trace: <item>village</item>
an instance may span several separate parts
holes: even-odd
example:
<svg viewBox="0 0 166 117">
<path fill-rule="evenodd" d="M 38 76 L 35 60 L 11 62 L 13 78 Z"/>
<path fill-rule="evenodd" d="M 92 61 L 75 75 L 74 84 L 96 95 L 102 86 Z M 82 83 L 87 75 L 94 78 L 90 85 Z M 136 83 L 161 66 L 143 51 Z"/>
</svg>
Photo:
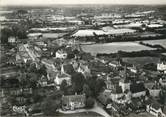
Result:
<svg viewBox="0 0 166 117">
<path fill-rule="evenodd" d="M 65 10 L 59 8 L 55 10 L 51 9 L 41 8 L 42 9 L 22 10 L 14 10 L 13 12 L 1 13 L 3 17 L 0 21 L 1 25 L 1 60 L 0 67 L 1 93 L 0 97 L 1 103 L 1 109 L 0 111 L 2 116 L 63 116 L 78 113 L 96 113 L 100 115 L 88 115 L 91 116 L 112 117 L 131 116 L 135 114 L 140 117 L 142 113 L 149 117 L 166 117 L 166 45 L 157 43 L 152 44 L 147 41 L 165 41 L 166 37 L 166 21 L 161 14 L 155 15 L 157 11 L 151 10 L 147 11 L 138 11 L 130 13 L 100 13 L 100 15 L 93 13 L 79 13 L 73 16 L 65 16 Z"/>
</svg>

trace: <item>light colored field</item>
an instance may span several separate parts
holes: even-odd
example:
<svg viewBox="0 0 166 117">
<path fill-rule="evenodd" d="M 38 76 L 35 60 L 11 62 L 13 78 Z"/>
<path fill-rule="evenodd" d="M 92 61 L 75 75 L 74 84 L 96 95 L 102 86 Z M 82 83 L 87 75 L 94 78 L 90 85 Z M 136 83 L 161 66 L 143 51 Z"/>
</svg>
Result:
<svg viewBox="0 0 166 117">
<path fill-rule="evenodd" d="M 43 37 L 46 38 L 57 38 L 62 36 L 66 34 L 67 33 L 43 33 Z"/>
<path fill-rule="evenodd" d="M 108 31 L 107 32 L 102 30 L 94 30 L 90 29 L 84 30 L 79 30 L 74 34 L 73 35 L 73 36 L 80 37 L 90 36 L 94 36 L 94 32 L 96 35 L 106 35 L 119 34 L 130 33 L 134 33 L 135 31 L 136 30 L 129 29 L 125 28 L 127 29 L 111 29 Z"/>
<path fill-rule="evenodd" d="M 121 50 L 121 51 L 130 52 L 136 51 L 147 50 L 154 50 L 154 49 L 143 45 L 137 44 L 139 43 L 129 42 L 114 42 L 112 43 L 99 44 L 87 45 L 83 45 L 81 46 L 83 50 L 83 51 L 88 52 L 93 54 L 100 53 L 105 53 L 107 54 L 112 53 L 116 53 Z"/>
<path fill-rule="evenodd" d="M 142 42 L 153 45 L 157 44 L 163 46 L 165 49 L 166 47 L 166 39 L 162 39 L 158 40 L 148 40 L 142 41 Z"/>
</svg>

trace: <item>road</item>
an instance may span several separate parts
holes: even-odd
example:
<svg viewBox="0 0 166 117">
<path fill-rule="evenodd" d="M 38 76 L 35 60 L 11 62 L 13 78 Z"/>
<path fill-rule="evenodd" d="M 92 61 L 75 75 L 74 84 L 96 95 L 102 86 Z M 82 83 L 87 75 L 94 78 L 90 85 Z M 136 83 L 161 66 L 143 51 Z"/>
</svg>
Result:
<svg viewBox="0 0 166 117">
<path fill-rule="evenodd" d="M 59 110 L 59 112 L 66 114 L 78 113 L 83 112 L 95 112 L 105 117 L 111 117 L 106 111 L 95 102 L 95 104 L 93 108 L 91 109 L 78 109 L 70 111 L 71 110 L 67 111 Z"/>
</svg>

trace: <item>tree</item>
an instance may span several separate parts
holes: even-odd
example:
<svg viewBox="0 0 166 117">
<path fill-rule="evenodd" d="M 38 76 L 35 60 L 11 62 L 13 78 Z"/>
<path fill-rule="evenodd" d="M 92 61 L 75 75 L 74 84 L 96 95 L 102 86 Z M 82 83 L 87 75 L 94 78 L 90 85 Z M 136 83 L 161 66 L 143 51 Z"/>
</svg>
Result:
<svg viewBox="0 0 166 117">
<path fill-rule="evenodd" d="M 86 106 L 86 108 L 92 108 L 94 106 L 95 102 L 93 98 L 92 97 L 88 97 L 86 100 L 85 104 Z"/>
<path fill-rule="evenodd" d="M 9 28 L 5 28 L 1 30 L 1 38 L 0 36 L 1 40 L 1 43 L 4 44 L 8 44 L 8 37 L 13 36 L 14 36 L 14 35 L 11 29 Z"/>
<path fill-rule="evenodd" d="M 95 87 L 96 85 L 95 92 L 97 96 L 99 92 L 101 92 L 106 85 L 103 79 L 99 78 L 96 80 L 96 84 Z"/>
<path fill-rule="evenodd" d="M 67 56 L 68 59 L 71 59 L 75 57 L 76 56 L 72 53 L 69 53 Z"/>
<path fill-rule="evenodd" d="M 86 81 L 88 85 L 92 92 L 91 91 L 92 95 L 92 96 L 96 96 L 96 91 L 95 90 L 96 86 L 96 82 L 97 76 L 93 76 L 86 79 L 88 80 Z"/>
<path fill-rule="evenodd" d="M 47 70 L 45 65 L 43 65 L 45 64 L 41 65 L 40 70 L 39 68 L 38 73 L 45 76 L 46 78 L 47 74 L 47 71 L 45 70 Z"/>
<path fill-rule="evenodd" d="M 18 39 L 26 39 L 27 37 L 27 32 L 25 32 L 29 29 L 25 26 L 25 22 L 20 22 L 19 24 L 15 25 L 16 24 L 12 25 L 12 29 L 11 27 L 13 33 L 15 37 L 18 37 Z M 23 26 L 23 24 L 24 24 L 24 25 Z"/>
<path fill-rule="evenodd" d="M 58 107 L 59 109 L 61 102 L 60 104 L 60 100 L 53 100 L 49 98 L 46 98 L 43 103 L 42 108 L 42 113 L 43 111 L 44 115 L 49 116 L 55 115 L 57 112 Z"/>
<path fill-rule="evenodd" d="M 37 71 L 36 64 L 35 63 L 31 63 L 28 69 L 29 72 L 36 72 Z"/>
<path fill-rule="evenodd" d="M 65 93 L 66 93 L 67 83 L 67 81 L 65 80 L 63 80 L 60 86 L 60 90 L 64 92 Z"/>
<path fill-rule="evenodd" d="M 85 79 L 82 73 L 74 73 L 71 78 L 72 82 L 72 84 L 74 91 L 78 93 L 82 92 L 84 83 L 85 83 Z"/>
<path fill-rule="evenodd" d="M 83 93 L 85 93 L 86 97 L 90 97 L 92 94 L 92 93 L 88 85 L 86 84 L 84 84 L 83 87 Z"/>
<path fill-rule="evenodd" d="M 61 107 L 61 102 L 62 92 L 60 91 L 56 91 L 52 93 L 50 94 L 52 95 L 50 95 L 44 100 L 42 108 L 43 113 L 48 116 L 53 115 L 55 115 L 57 113 L 57 109 Z"/>
<path fill-rule="evenodd" d="M 29 82 L 29 87 L 36 88 L 37 87 L 37 83 L 39 79 L 38 75 L 35 73 L 28 73 L 28 75 L 27 73 L 28 77 L 27 81 L 29 81 L 28 84 Z"/>
<path fill-rule="evenodd" d="M 164 89 L 162 89 L 159 94 L 160 102 L 161 104 L 165 104 L 166 102 L 166 90 Z"/>
</svg>

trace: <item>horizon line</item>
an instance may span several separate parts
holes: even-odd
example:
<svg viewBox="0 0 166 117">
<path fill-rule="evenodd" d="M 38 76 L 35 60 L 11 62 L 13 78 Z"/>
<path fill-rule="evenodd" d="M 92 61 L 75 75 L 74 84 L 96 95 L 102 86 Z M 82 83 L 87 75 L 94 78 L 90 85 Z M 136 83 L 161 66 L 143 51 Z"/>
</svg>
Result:
<svg viewBox="0 0 166 117">
<path fill-rule="evenodd" d="M 132 6 L 136 5 L 141 6 L 139 5 L 148 6 L 165 6 L 166 4 L 166 3 L 164 4 L 159 3 L 155 4 L 151 3 L 153 4 L 147 3 L 149 4 L 145 4 L 141 3 L 143 4 L 139 3 L 141 4 L 127 3 L 119 3 L 115 4 L 109 3 L 79 3 L 81 4 L 77 3 L 70 3 L 72 4 L 65 3 L 67 4 L 63 3 L 58 3 L 60 4 L 25 4 L 27 5 L 23 4 L 7 4 L 9 5 L 0 4 L 1 7 L 7 7 L 22 6 L 49 6 L 49 5 L 53 6 L 56 5 L 54 6 L 59 5 L 64 6 L 77 5 L 75 6 L 84 5 L 134 5 Z"/>
</svg>

